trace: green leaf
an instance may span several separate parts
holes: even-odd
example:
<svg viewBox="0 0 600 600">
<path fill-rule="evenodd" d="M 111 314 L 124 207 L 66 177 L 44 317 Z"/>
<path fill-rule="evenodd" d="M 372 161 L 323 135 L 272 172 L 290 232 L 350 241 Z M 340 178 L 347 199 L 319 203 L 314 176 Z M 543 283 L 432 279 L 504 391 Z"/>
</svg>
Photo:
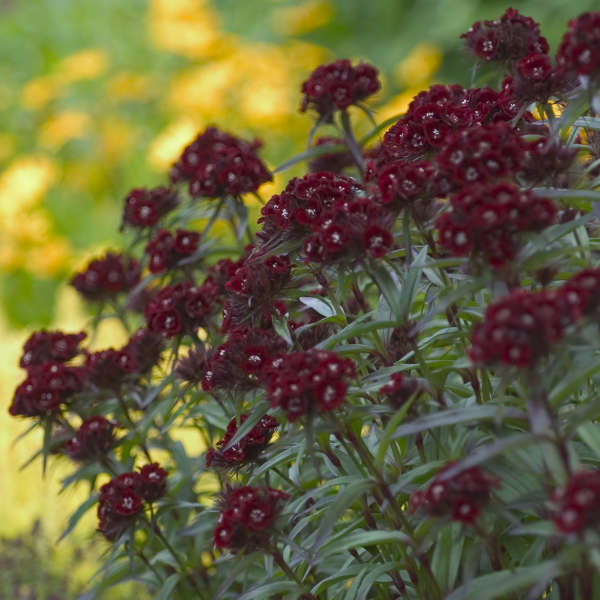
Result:
<svg viewBox="0 0 600 600">
<path fill-rule="evenodd" d="M 329 317 L 336 316 L 337 312 L 331 301 L 326 298 L 301 296 L 299 299 L 300 302 L 311 308 L 321 315 L 325 317 Z"/>
<path fill-rule="evenodd" d="M 245 422 L 241 424 L 234 435 L 229 442 L 223 449 L 224 451 L 230 448 L 239 442 L 243 437 L 247 435 L 266 413 L 268 409 L 268 405 L 264 400 L 255 406 L 253 411 L 248 417 Z"/>
<path fill-rule="evenodd" d="M 600 424 L 589 422 L 581 425 L 577 428 L 577 434 L 595 454 L 600 460 Z"/>
<path fill-rule="evenodd" d="M 171 594 L 175 588 L 182 577 L 182 573 L 173 573 L 166 579 L 160 589 L 159 600 L 169 600 L 173 597 Z"/>
<path fill-rule="evenodd" d="M 549 394 L 549 401 L 552 406 L 557 406 L 565 399 L 575 392 L 580 389 L 581 385 L 590 377 L 596 373 L 600 372 L 600 362 L 595 359 L 581 369 L 573 370 L 567 374 L 561 382 L 554 386 L 552 390 Z"/>
<path fill-rule="evenodd" d="M 354 531 L 344 536 L 340 539 L 336 539 L 329 542 L 321 547 L 318 553 L 321 558 L 344 552 L 350 549 L 380 544 L 395 543 L 400 543 L 406 545 L 410 545 L 410 537 L 399 531 L 388 531 L 384 530 L 372 531 L 367 531 L 362 530 L 358 531 Z"/>
<path fill-rule="evenodd" d="M 69 518 L 67 527 L 62 533 L 56 542 L 58 543 L 73 531 L 79 521 L 83 516 L 92 506 L 98 502 L 98 494 L 93 494 L 85 500 L 75 511 Z"/>
<path fill-rule="evenodd" d="M 370 266 L 370 271 L 374 279 L 376 284 L 396 319 L 396 323 L 401 322 L 404 317 L 403 307 L 401 303 L 400 286 L 400 282 L 396 279 L 395 272 L 393 275 L 384 265 L 384 263 L 375 263 Z"/>
</svg>

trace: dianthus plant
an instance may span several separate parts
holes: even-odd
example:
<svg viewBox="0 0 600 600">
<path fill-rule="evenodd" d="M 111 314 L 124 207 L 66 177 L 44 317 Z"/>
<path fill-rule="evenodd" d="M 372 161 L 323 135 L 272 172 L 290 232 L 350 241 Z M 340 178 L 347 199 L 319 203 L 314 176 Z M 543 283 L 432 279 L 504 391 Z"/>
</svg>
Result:
<svg viewBox="0 0 600 600">
<path fill-rule="evenodd" d="M 367 103 L 380 87 L 376 67 L 342 60 L 317 67 L 298 91 L 301 108 L 315 123 L 308 150 L 272 171 L 260 160 L 260 144 L 210 126 L 185 148 L 162 187 L 133 189 L 125 198 L 121 223 L 127 251 L 114 250 L 90 262 L 70 283 L 92 307 L 96 319 L 118 319 L 130 336 L 123 346 L 92 350 L 86 332 L 37 331 L 26 342 L 20 363 L 26 374 L 8 409 L 44 431 L 43 461 L 72 461 L 73 472 L 62 485 L 89 486 L 89 497 L 65 524 L 67 534 L 88 509 L 98 512 L 98 536 L 106 539 L 105 565 L 93 581 L 89 597 L 127 578 L 145 582 L 153 597 L 164 599 L 477 599 L 600 599 L 600 253 L 600 117 L 600 12 L 583 14 L 570 22 L 555 57 L 533 20 L 510 8 L 498 20 L 478 22 L 462 36 L 490 87 L 435 85 L 415 96 L 406 113 L 357 136 L 355 116 L 371 112 Z M 290 179 L 278 193 L 262 200 L 258 190 L 278 172 L 307 160 L 305 175 Z M 216 221 L 231 224 L 230 242 L 214 235 Z M 258 219 L 250 219 L 247 198 L 263 202 Z"/>
</svg>

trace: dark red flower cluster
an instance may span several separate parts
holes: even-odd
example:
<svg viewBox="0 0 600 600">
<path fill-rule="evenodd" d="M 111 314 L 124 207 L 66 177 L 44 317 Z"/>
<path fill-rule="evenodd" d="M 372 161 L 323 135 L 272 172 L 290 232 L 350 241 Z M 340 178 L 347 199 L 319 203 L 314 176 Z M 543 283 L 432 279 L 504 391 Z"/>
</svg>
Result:
<svg viewBox="0 0 600 600">
<path fill-rule="evenodd" d="M 47 361 L 42 364 L 29 367 L 26 379 L 16 388 L 9 412 L 13 416 L 19 415 L 24 416 L 41 416 L 50 414 L 58 410 L 61 404 L 66 403 L 72 395 L 81 391 L 83 383 L 82 371 L 80 367 L 67 366 L 60 362 Z"/>
<path fill-rule="evenodd" d="M 356 376 L 355 366 L 352 360 L 340 357 L 335 353 L 322 350 L 311 349 L 304 352 L 296 352 L 279 356 L 270 362 L 266 369 L 267 391 L 268 399 L 273 407 L 282 407 L 289 421 L 295 421 L 301 416 L 313 413 L 317 408 L 324 412 L 333 410 L 344 401 L 347 389 L 347 379 Z"/>
<path fill-rule="evenodd" d="M 132 354 L 125 349 L 118 350 L 111 348 L 104 350 L 87 354 L 84 369 L 86 383 L 90 384 L 96 388 L 118 390 L 127 376 L 138 372 L 139 367 Z"/>
<path fill-rule="evenodd" d="M 449 199 L 453 210 L 443 213 L 436 221 L 440 245 L 455 255 L 462 256 L 473 253 L 483 256 L 493 267 L 500 267 L 514 258 L 518 249 L 518 233 L 537 231 L 552 224 L 555 220 L 556 208 L 550 199 L 538 196 L 529 191 L 521 191 L 516 185 L 504 183 L 494 185 L 478 184 L 465 187 Z"/>
<path fill-rule="evenodd" d="M 376 162 L 380 166 L 399 160 L 415 160 L 437 152 L 445 145 L 450 137 L 457 132 L 473 127 L 500 121 L 508 121 L 515 115 L 499 103 L 500 95 L 489 87 L 466 89 L 459 85 L 448 86 L 437 84 L 415 96 L 406 114 L 386 132 Z"/>
<path fill-rule="evenodd" d="M 584 13 L 569 22 L 569 27 L 562 40 L 556 55 L 557 64 L 563 71 L 573 71 L 578 74 L 597 78 L 600 74 L 600 11 Z"/>
<path fill-rule="evenodd" d="M 434 169 L 431 163 L 423 161 L 414 161 L 410 162 L 399 160 L 386 165 L 378 172 L 377 183 L 380 191 L 382 203 L 391 204 L 399 208 L 412 205 L 419 199 L 427 201 L 431 198 L 430 185 L 434 173 Z"/>
<path fill-rule="evenodd" d="M 561 340 L 567 326 L 584 317 L 597 317 L 600 306 L 600 268 L 582 270 L 566 281 L 557 289 L 532 292 L 518 288 L 497 302 L 487 307 L 483 321 L 476 325 L 472 333 L 469 354 L 472 361 L 477 364 L 491 364 L 498 362 L 523 368 L 531 365 L 548 353 L 551 345 Z"/>
<path fill-rule="evenodd" d="M 172 210 L 178 205 L 179 201 L 176 190 L 163 187 L 158 187 L 150 190 L 143 188 L 139 188 L 131 190 L 125 200 L 122 218 L 121 229 L 127 226 L 138 228 L 145 228 L 154 226 L 158 221 L 162 217 Z"/>
<path fill-rule="evenodd" d="M 544 135 L 539 138 L 527 143 L 527 152 L 526 157 L 519 170 L 518 177 L 529 185 L 539 185 L 545 182 L 559 188 L 565 188 L 569 186 L 568 172 L 577 153 L 577 149 L 566 146 L 550 135 Z"/>
<path fill-rule="evenodd" d="M 458 132 L 449 138 L 443 149 L 436 159 L 438 169 L 436 185 L 441 196 L 464 186 L 484 182 L 489 183 L 505 177 L 513 176 L 524 160 L 526 147 L 524 141 L 508 123 L 501 122 L 496 124 L 470 128 L 464 131 Z"/>
<path fill-rule="evenodd" d="M 98 510 L 99 525 L 98 530 L 110 541 L 114 541 L 127 530 L 138 514 L 142 512 L 145 502 L 151 503 L 163 496 L 166 490 L 166 480 L 168 473 L 155 462 L 142 467 L 139 473 L 135 472 L 124 473 L 120 475 L 101 487 Z"/>
<path fill-rule="evenodd" d="M 499 487 L 499 479 L 484 472 L 477 466 L 465 470 L 451 477 L 446 476 L 446 471 L 457 463 L 451 462 L 445 465 L 436 475 L 426 490 L 419 490 L 413 493 L 410 500 L 411 511 L 421 509 L 429 514 L 437 516 L 450 516 L 452 520 L 473 524 L 480 514 L 482 509 L 489 500 L 492 488 Z"/>
<path fill-rule="evenodd" d="M 249 389 L 255 387 L 265 375 L 265 368 L 271 359 L 285 350 L 286 344 L 284 340 L 271 331 L 253 328 L 242 328 L 232 330 L 229 334 L 226 342 L 217 348 L 205 363 L 205 368 L 202 380 L 202 386 L 205 391 L 224 389 Z"/>
<path fill-rule="evenodd" d="M 255 314 L 258 318 L 258 324 L 269 323 L 271 314 L 276 310 L 276 297 L 291 279 L 291 265 L 289 257 L 285 255 L 273 255 L 265 259 L 258 257 L 250 257 L 239 266 L 225 285 L 228 292 L 223 311 L 222 331 L 227 331 L 233 328 L 248 326 Z"/>
<path fill-rule="evenodd" d="M 172 337 L 181 333 L 191 333 L 204 324 L 212 309 L 214 297 L 211 287 L 195 286 L 187 280 L 163 288 L 151 298 L 147 304 L 144 312 L 148 329 L 153 332 L 157 332 L 167 337 Z"/>
<path fill-rule="evenodd" d="M 487 61 L 501 62 L 510 66 L 523 57 L 535 53 L 547 54 L 549 47 L 546 39 L 540 35 L 539 24 L 529 17 L 522 15 L 516 10 L 509 7 L 500 19 L 474 23 L 472 27 L 460 37 L 465 39 L 466 47 L 478 57 Z"/>
<path fill-rule="evenodd" d="M 194 197 L 219 197 L 227 195 L 238 196 L 242 194 L 256 191 L 264 183 L 272 180 L 272 176 L 255 152 L 263 145 L 258 139 L 250 143 L 233 136 L 214 127 L 209 127 L 185 148 L 181 156 L 173 166 L 170 175 L 172 182 L 188 181 L 190 195 Z"/>
<path fill-rule="evenodd" d="M 308 164 L 309 172 L 316 173 L 324 171 L 337 174 L 341 174 L 344 169 L 353 165 L 354 161 L 351 154 L 347 149 L 343 149 L 320 154 L 311 159 Z M 342 146 L 345 148 L 345 142 L 342 138 L 326 137 L 319 137 L 312 148 L 319 148 L 323 149 L 329 146 Z"/>
<path fill-rule="evenodd" d="M 216 547 L 237 552 L 246 550 L 251 551 L 266 544 L 271 536 L 271 530 L 276 518 L 281 511 L 283 502 L 289 499 L 289 494 L 269 487 L 256 488 L 249 486 L 226 489 L 221 500 L 221 508 L 214 533 L 214 542 Z"/>
<path fill-rule="evenodd" d="M 353 259 L 367 255 L 377 258 L 386 254 L 393 244 L 393 237 L 390 230 L 393 218 L 376 196 L 356 197 L 347 200 L 334 202 L 332 206 L 322 212 L 317 220 L 311 224 L 312 233 L 306 238 L 303 248 L 307 260 L 311 262 L 329 263 L 340 260 Z"/>
<path fill-rule="evenodd" d="M 281 194 L 274 195 L 261 210 L 261 216 L 257 222 L 263 224 L 262 231 L 256 235 L 266 244 L 283 236 L 287 239 L 302 239 L 309 232 L 312 225 L 326 209 L 330 208 L 334 203 L 348 201 L 363 190 L 362 186 L 352 178 L 327 172 L 320 172 L 305 175 L 301 178 L 293 178 Z"/>
<path fill-rule="evenodd" d="M 195 253 L 197 249 L 200 236 L 198 232 L 190 231 L 179 229 L 173 234 L 162 228 L 146 246 L 145 250 L 149 255 L 149 270 L 153 273 L 158 273 L 176 267 L 179 261 Z"/>
<path fill-rule="evenodd" d="M 385 396 L 391 407 L 397 410 L 401 408 L 413 395 L 420 386 L 415 378 L 407 377 L 401 373 L 395 373 L 391 375 L 391 382 L 382 387 L 379 391 L 380 394 Z"/>
<path fill-rule="evenodd" d="M 210 448 L 206 455 L 206 467 L 213 465 L 220 468 L 238 466 L 256 460 L 266 447 L 279 423 L 274 417 L 265 414 L 251 430 L 236 443 L 228 447 L 230 442 L 238 430 L 238 420 L 234 417 L 228 424 L 223 440 L 217 442 L 217 449 Z M 241 414 L 239 418 L 239 425 L 243 424 L 248 418 L 248 414 Z"/>
<path fill-rule="evenodd" d="M 66 443 L 66 449 L 70 457 L 75 460 L 82 461 L 88 461 L 104 457 L 113 447 L 115 443 L 115 439 L 114 430 L 116 423 L 112 422 L 101 416 L 94 416 L 83 421 L 73 438 Z"/>
<path fill-rule="evenodd" d="M 138 261 L 125 255 L 108 252 L 104 257 L 92 260 L 84 271 L 75 274 L 69 283 L 86 299 L 92 301 L 99 301 L 111 298 L 122 292 L 129 291 L 139 283 L 141 271 Z"/>
<path fill-rule="evenodd" d="M 141 374 L 149 372 L 153 366 L 159 362 L 164 345 L 163 337 L 160 334 L 153 332 L 146 328 L 139 328 L 130 338 L 125 346 L 121 350 L 129 355 L 137 365 L 137 372 Z"/>
<path fill-rule="evenodd" d="M 580 471 L 572 474 L 564 488 L 559 490 L 553 495 L 552 500 L 556 507 L 556 512 L 554 518 L 554 524 L 561 533 L 568 534 L 578 533 L 583 529 L 590 527 L 597 528 L 600 523 L 600 471 Z"/>
<path fill-rule="evenodd" d="M 359 103 L 379 90 L 378 70 L 370 64 L 361 63 L 354 67 L 348 59 L 341 59 L 332 63 L 321 65 L 315 69 L 307 80 L 303 82 L 301 90 L 304 95 L 300 111 L 305 112 L 309 107 L 314 108 L 321 118 L 330 121 L 335 110 L 346 110 L 350 105 Z"/>
<path fill-rule="evenodd" d="M 28 338 L 23 347 L 23 353 L 19 364 L 21 368 L 28 369 L 31 367 L 40 365 L 47 361 L 62 362 L 66 362 L 77 356 L 80 352 L 79 344 L 88 335 L 84 332 L 80 332 L 76 334 L 67 334 L 60 331 L 51 331 L 41 330 L 35 332 Z"/>
</svg>

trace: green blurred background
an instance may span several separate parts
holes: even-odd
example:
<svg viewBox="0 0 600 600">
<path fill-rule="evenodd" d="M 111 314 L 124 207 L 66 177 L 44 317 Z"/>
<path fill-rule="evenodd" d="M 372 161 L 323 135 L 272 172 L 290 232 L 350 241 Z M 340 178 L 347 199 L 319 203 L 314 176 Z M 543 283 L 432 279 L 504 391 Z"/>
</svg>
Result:
<svg viewBox="0 0 600 600">
<path fill-rule="evenodd" d="M 498 17 L 510 4 L 489 0 L 0 0 L 0 390 L 5 408 L 22 374 L 17 366 L 22 341 L 37 327 L 55 327 L 78 331 L 88 322 L 84 306 L 64 282 L 95 253 L 119 243 L 117 231 L 122 200 L 131 187 L 158 185 L 184 145 L 210 123 L 247 137 L 258 136 L 265 141 L 263 155 L 271 166 L 303 149 L 312 118 L 298 113 L 300 83 L 317 64 L 341 57 L 369 60 L 382 70 L 383 88 L 373 102 L 379 121 L 403 111 L 414 94 L 435 81 L 470 84 L 472 61 L 463 54 L 458 36 L 476 20 Z M 0 598 L 61 600 L 78 596 L 107 546 L 93 535 L 95 515 L 83 522 L 69 540 L 54 544 L 70 513 L 87 493 L 83 488 L 58 495 L 59 480 L 73 468 L 65 461 L 55 461 L 43 481 L 39 463 L 18 469 L 41 442 L 33 437 L 12 445 L 26 424 L 9 418 L 4 408 L 0 413 Z M 597 6 L 597 0 L 529 0 L 511 5 L 539 21 L 554 50 L 570 18 Z M 114 345 L 116 332 L 106 322 L 96 345 Z M 280 177 L 260 191 L 266 198 L 286 182 Z M 128 598 L 134 593 L 130 588 L 109 593 L 108 598 Z"/>
</svg>

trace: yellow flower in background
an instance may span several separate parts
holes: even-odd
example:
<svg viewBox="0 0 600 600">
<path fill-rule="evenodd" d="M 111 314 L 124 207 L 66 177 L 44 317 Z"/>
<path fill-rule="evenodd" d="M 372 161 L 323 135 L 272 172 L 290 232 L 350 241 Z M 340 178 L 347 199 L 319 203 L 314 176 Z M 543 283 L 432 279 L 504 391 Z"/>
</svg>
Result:
<svg viewBox="0 0 600 600">
<path fill-rule="evenodd" d="M 153 83 L 151 78 L 146 75 L 129 71 L 122 71 L 112 76 L 105 86 L 106 93 L 111 99 L 120 100 L 145 100 L 151 97 L 153 92 Z"/>
<path fill-rule="evenodd" d="M 123 157 L 123 155 L 130 151 L 131 146 L 135 133 L 131 125 L 117 116 L 109 115 L 102 120 L 99 126 L 101 148 L 102 156 L 110 162 L 116 162 Z"/>
<path fill-rule="evenodd" d="M 15 158 L 0 176 L 0 223 L 4 220 L 18 217 L 22 211 L 36 203 L 46 192 L 56 179 L 58 170 L 54 161 L 46 155 L 28 155 Z"/>
<path fill-rule="evenodd" d="M 38 141 L 41 146 L 58 150 L 67 142 L 73 139 L 84 137 L 88 132 L 91 120 L 89 115 L 81 111 L 70 110 L 53 115 L 45 122 L 41 126 L 38 136 Z"/>
<path fill-rule="evenodd" d="M 199 132 L 199 125 L 192 119 L 186 117 L 170 124 L 151 142 L 148 152 L 147 159 L 150 165 L 158 171 L 163 172 L 167 170 L 177 159 L 183 150 L 196 136 Z"/>
<path fill-rule="evenodd" d="M 413 99 L 423 88 L 412 88 L 406 90 L 390 99 L 387 103 L 377 108 L 376 113 L 376 117 L 379 122 L 384 121 L 396 115 L 399 115 L 405 113 Z"/>
<path fill-rule="evenodd" d="M 77 52 L 62 59 L 58 64 L 56 68 L 57 72 L 57 76 L 62 83 L 66 84 L 85 79 L 92 79 L 101 75 L 107 70 L 109 62 L 108 56 L 105 51 L 99 48 L 92 48 Z"/>
<path fill-rule="evenodd" d="M 301 35 L 315 30 L 329 23 L 334 18 L 334 10 L 330 3 L 325 0 L 309 0 L 297 6 L 282 7 L 275 12 L 273 16 L 274 29 L 280 33 L 286 35 Z"/>
<path fill-rule="evenodd" d="M 13 136 L 7 133 L 0 133 L 0 162 L 5 160 L 14 154 L 16 146 L 15 140 Z"/>
<path fill-rule="evenodd" d="M 51 101 L 58 97 L 61 92 L 61 85 L 57 78 L 53 75 L 45 75 L 33 79 L 26 83 L 21 94 L 21 101 L 26 108 L 34 110 L 42 108 Z"/>
<path fill-rule="evenodd" d="M 404 86 L 413 88 L 418 86 L 422 86 L 431 79 L 441 64 L 442 55 L 440 49 L 435 45 L 428 43 L 424 43 L 416 45 L 405 59 L 399 63 L 395 70 L 394 76 L 400 84 Z"/>
<path fill-rule="evenodd" d="M 204 0 L 151 0 L 149 15 L 149 27 L 152 40 L 158 47 L 192 58 L 208 57 L 218 46 L 220 25 L 218 16 L 210 4 Z"/>
<path fill-rule="evenodd" d="M 61 237 L 54 236 L 41 245 L 34 246 L 28 253 L 27 258 L 27 266 L 29 271 L 42 278 L 55 276 L 62 272 L 70 263 L 72 250 L 67 240 Z"/>
</svg>

